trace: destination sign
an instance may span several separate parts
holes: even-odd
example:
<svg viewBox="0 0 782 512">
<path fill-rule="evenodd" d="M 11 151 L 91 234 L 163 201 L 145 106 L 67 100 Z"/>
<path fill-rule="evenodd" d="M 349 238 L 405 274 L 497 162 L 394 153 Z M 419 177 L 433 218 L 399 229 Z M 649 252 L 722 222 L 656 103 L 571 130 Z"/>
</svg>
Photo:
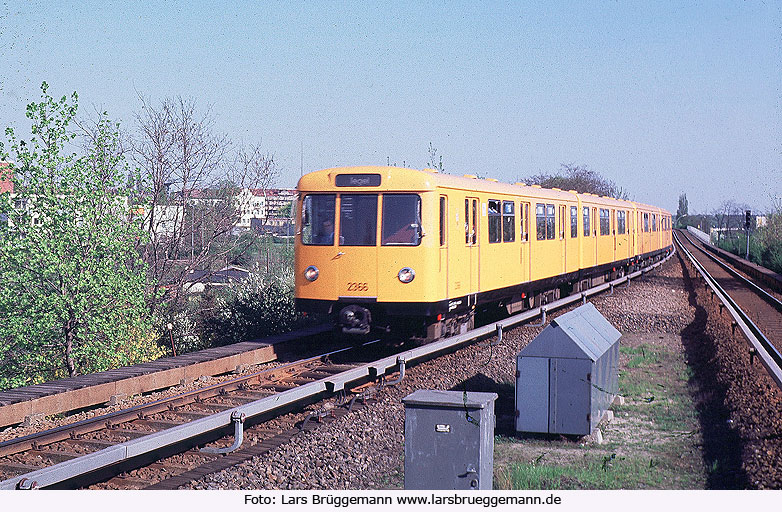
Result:
<svg viewBox="0 0 782 512">
<path fill-rule="evenodd" d="M 335 181 L 336 186 L 341 187 L 378 187 L 381 183 L 381 174 L 341 174 L 336 176 Z"/>
</svg>

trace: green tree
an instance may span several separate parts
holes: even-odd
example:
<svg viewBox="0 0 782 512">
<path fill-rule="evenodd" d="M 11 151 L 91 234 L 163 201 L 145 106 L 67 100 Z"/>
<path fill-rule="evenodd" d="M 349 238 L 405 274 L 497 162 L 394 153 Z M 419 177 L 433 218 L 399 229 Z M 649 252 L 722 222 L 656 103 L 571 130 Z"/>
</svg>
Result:
<svg viewBox="0 0 782 512">
<path fill-rule="evenodd" d="M 603 177 L 598 173 L 590 169 L 586 165 L 561 164 L 561 170 L 556 174 L 541 174 L 518 180 L 530 185 L 536 184 L 546 188 L 558 188 L 562 190 L 574 190 L 580 193 L 589 193 L 621 199 L 629 199 L 628 193 L 613 182 Z"/>
<path fill-rule="evenodd" d="M 445 169 L 443 165 L 442 156 L 437 154 L 438 149 L 434 148 L 432 143 L 430 142 L 428 147 L 429 159 L 426 165 L 428 168 L 436 170 L 441 173 L 445 173 Z"/>
<path fill-rule="evenodd" d="M 682 219 L 684 217 L 688 216 L 688 202 L 687 198 L 686 193 L 682 193 L 679 197 L 678 204 L 678 208 L 675 216 L 677 220 L 678 219 Z"/>
<path fill-rule="evenodd" d="M 31 123 L 31 138 L 28 142 L 18 139 L 12 128 L 5 129 L 10 156 L 0 141 L 0 158 L 13 160 L 7 170 L 14 182 L 14 194 L 6 193 L 0 196 L 0 218 L 6 215 L 6 221 L 0 224 L 0 387 L 26 385 L 49 379 L 97 371 L 150 359 L 160 355 L 145 307 L 145 284 L 146 268 L 134 247 L 143 233 L 140 219 L 132 218 L 125 189 L 129 170 L 120 150 L 118 127 L 102 115 L 86 138 L 85 149 L 76 152 L 74 125 L 78 102 L 76 93 L 57 101 L 47 93 L 48 85 L 43 82 L 41 102 L 28 104 L 26 114 Z"/>
</svg>

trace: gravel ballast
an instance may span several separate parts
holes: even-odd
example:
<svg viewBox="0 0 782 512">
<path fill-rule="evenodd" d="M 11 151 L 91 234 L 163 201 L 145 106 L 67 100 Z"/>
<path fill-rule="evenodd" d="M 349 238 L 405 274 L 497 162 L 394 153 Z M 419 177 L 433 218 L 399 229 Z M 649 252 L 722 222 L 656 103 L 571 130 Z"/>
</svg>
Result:
<svg viewBox="0 0 782 512">
<path fill-rule="evenodd" d="M 311 432 L 303 432 L 286 445 L 231 469 L 207 477 L 187 487 L 193 489 L 398 489 L 403 487 L 404 426 L 404 408 L 400 399 L 418 389 L 462 389 L 492 391 L 515 380 L 515 355 L 541 331 L 542 327 L 522 326 L 505 333 L 502 344 L 492 347 L 485 341 L 409 369 L 402 383 L 382 390 L 377 397 L 378 403 Z M 591 300 L 600 312 L 623 333 L 667 334 L 666 339 L 703 342 L 699 335 L 695 341 L 692 331 L 700 308 L 683 275 L 681 261 L 675 256 L 652 274 L 635 281 L 628 287 L 618 287 L 612 295 L 604 294 Z M 750 487 L 779 486 L 765 476 L 763 481 L 749 482 Z M 500 416 L 514 405 L 497 403 L 498 424 L 504 420 Z M 718 321 L 714 332 L 704 332 L 702 336 L 724 336 Z M 734 474 L 725 484 L 731 488 L 743 480 Z M 747 455 L 750 455 L 770 449 L 761 443 Z M 692 351 L 680 344 L 676 349 L 689 355 Z M 549 316 L 553 318 L 568 310 L 562 310 Z M 719 361 L 711 359 L 716 368 L 720 366 Z M 736 391 L 727 394 L 735 399 Z"/>
</svg>

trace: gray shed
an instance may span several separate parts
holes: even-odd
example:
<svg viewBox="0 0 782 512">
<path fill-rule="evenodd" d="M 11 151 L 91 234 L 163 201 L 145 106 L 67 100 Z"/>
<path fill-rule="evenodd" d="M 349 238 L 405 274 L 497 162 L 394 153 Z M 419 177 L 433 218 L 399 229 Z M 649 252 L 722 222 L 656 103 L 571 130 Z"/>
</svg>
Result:
<svg viewBox="0 0 782 512">
<path fill-rule="evenodd" d="M 612 402 L 618 390 L 619 339 L 621 335 L 597 310 L 592 304 L 588 303 L 555 319 L 528 345 L 517 355 L 516 406 L 516 431 L 525 432 L 588 435 L 593 431 Z"/>
</svg>

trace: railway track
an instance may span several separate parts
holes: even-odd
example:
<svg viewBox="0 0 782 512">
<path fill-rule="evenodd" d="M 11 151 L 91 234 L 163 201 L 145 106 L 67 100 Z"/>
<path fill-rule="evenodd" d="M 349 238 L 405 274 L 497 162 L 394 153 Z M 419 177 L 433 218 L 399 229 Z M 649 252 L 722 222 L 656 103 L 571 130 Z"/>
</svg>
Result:
<svg viewBox="0 0 782 512">
<path fill-rule="evenodd" d="M 124 489 L 153 488 L 160 489 L 175 488 L 187 482 L 236 464 L 286 442 L 301 429 L 310 428 L 314 423 L 305 415 L 289 415 L 287 421 L 279 421 L 281 415 L 300 410 L 304 406 L 332 397 L 331 404 L 314 413 L 314 419 L 324 421 L 346 414 L 359 398 L 362 404 L 373 390 L 361 386 L 385 383 L 387 377 L 403 378 L 406 365 L 424 361 L 495 334 L 501 335 L 503 330 L 537 317 L 566 306 L 615 287 L 644 275 L 661 262 L 616 280 L 463 334 L 387 356 L 369 363 L 360 363 L 358 357 L 350 363 L 333 364 L 332 360 L 349 352 L 347 348 L 244 376 L 169 398 L 13 440 L 0 443 L 0 489 L 79 488 L 87 486 Z"/>
<path fill-rule="evenodd" d="M 281 354 L 290 353 L 303 344 L 317 344 L 322 335 L 331 331 L 331 326 L 322 325 L 260 339 L 198 351 L 174 357 L 166 357 L 147 363 L 8 390 L 0 391 L 0 428 L 19 423 L 34 423 L 37 417 L 92 407 L 116 401 L 124 397 L 136 395 L 195 381 L 203 377 L 221 375 L 247 366 L 272 362 L 278 360 Z"/>
<path fill-rule="evenodd" d="M 745 335 L 751 346 L 750 353 L 759 357 L 779 386 L 782 387 L 782 354 L 779 349 L 782 344 L 782 302 L 761 287 L 703 248 L 684 233 L 675 231 L 674 236 L 676 241 L 704 279 L 704 286 L 711 287 L 711 296 L 720 300 L 720 310 L 726 309 L 733 317 L 733 330 L 740 329 Z"/>
<path fill-rule="evenodd" d="M 177 487 L 179 481 L 186 481 L 224 468 L 284 442 L 297 432 L 291 425 L 263 426 L 268 415 L 258 414 L 250 421 L 240 412 L 245 405 L 268 399 L 279 402 L 278 407 L 268 408 L 276 416 L 287 411 L 288 406 L 299 406 L 320 396 L 316 393 L 302 400 L 288 401 L 281 397 L 286 393 L 296 395 L 296 390 L 318 381 L 353 370 L 357 365 L 331 363 L 331 359 L 346 348 L 240 377 L 224 382 L 150 403 L 9 441 L 0 444 L 0 488 L 36 488 L 50 482 L 53 488 L 70 488 L 86 486 L 100 481 L 103 488 L 125 489 Z M 200 420 L 208 421 L 227 411 L 234 426 L 233 432 L 237 446 L 246 438 L 249 446 L 237 454 L 223 426 L 216 423 L 212 429 L 195 426 Z M 134 455 L 132 445 L 145 439 L 148 446 Z M 145 466 L 143 479 L 133 474 L 136 466 Z M 117 458 L 117 450 L 125 452 L 123 456 Z M 19 478 L 20 473 L 32 475 Z M 45 477 L 37 481 L 35 475 Z"/>
</svg>

